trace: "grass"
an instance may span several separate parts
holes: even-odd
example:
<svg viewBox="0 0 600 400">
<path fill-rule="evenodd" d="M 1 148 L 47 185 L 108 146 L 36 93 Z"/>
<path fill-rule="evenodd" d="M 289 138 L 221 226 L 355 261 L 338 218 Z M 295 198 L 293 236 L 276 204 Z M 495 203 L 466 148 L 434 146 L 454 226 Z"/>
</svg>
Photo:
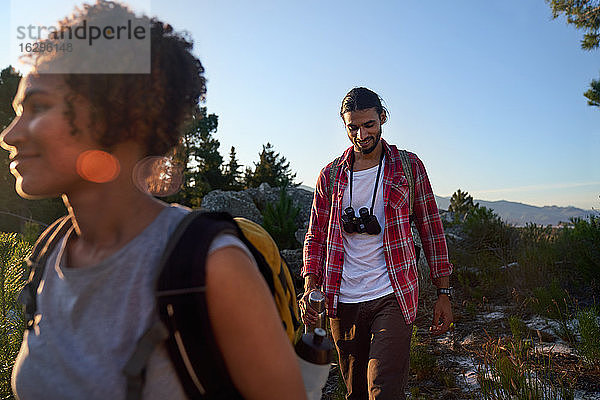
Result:
<svg viewBox="0 0 600 400">
<path fill-rule="evenodd" d="M 434 356 L 428 351 L 430 350 L 428 346 L 420 342 L 417 332 L 417 327 L 413 325 L 412 335 L 410 349 L 410 369 L 411 373 L 415 374 L 418 380 L 422 380 L 430 377 L 434 373 L 436 364 Z"/>
<path fill-rule="evenodd" d="M 567 376 L 557 376 L 554 372 L 554 368 L 552 356 L 535 352 L 529 341 L 517 340 L 509 338 L 491 339 L 483 345 L 478 355 L 482 362 L 477 368 L 477 379 L 481 389 L 481 395 L 483 399 L 548 400 L 555 400 L 560 399 L 569 400 L 574 398 L 573 382 L 569 380 Z"/>
<path fill-rule="evenodd" d="M 597 307 L 591 307 L 577 313 L 578 328 L 580 336 L 580 340 L 577 346 L 578 352 L 587 363 L 597 369 L 600 369 L 600 325 L 598 321 L 599 315 Z"/>
<path fill-rule="evenodd" d="M 522 320 L 522 319 L 515 315 L 511 315 L 508 319 L 510 329 L 513 337 L 515 341 L 520 342 L 528 336 L 528 329 L 526 325 Z"/>
</svg>

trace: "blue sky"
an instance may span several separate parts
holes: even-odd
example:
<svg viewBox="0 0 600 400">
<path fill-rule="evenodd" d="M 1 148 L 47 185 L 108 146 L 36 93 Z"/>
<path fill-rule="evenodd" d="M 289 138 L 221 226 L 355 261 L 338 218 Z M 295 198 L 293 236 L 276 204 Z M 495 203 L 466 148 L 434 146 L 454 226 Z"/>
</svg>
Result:
<svg viewBox="0 0 600 400">
<path fill-rule="evenodd" d="M 227 159 L 230 147 L 235 145 L 241 164 L 252 165 L 264 143 L 269 142 L 289 160 L 300 181 L 313 187 L 320 169 L 350 145 L 338 115 L 341 98 L 354 86 L 366 86 L 380 93 L 392 115 L 382 132 L 387 141 L 417 153 L 426 165 L 435 194 L 447 197 L 460 187 L 479 199 L 516 201 L 536 205 L 572 205 L 583 208 L 600 208 L 600 110 L 587 106 L 583 94 L 592 79 L 600 78 L 600 51 L 586 52 L 578 47 L 582 34 L 562 19 L 552 20 L 549 6 L 542 0 L 381 1 L 370 3 L 363 1 L 242 1 L 141 0 L 128 2 L 133 8 L 159 17 L 179 30 L 187 30 L 195 42 L 195 51 L 205 66 L 208 83 L 207 109 L 219 116 L 219 129 L 215 136 L 221 143 L 221 154 Z M 51 24 L 71 11 L 74 1 L 26 2 L 13 0 L 17 8 L 27 7 L 32 23 Z M 10 40 L 0 41 L 0 67 L 13 63 L 10 57 Z M 10 11 L 0 15 L 5 37 L 12 38 Z M 11 10 L 11 1 L 0 0 L 3 10 Z"/>
</svg>

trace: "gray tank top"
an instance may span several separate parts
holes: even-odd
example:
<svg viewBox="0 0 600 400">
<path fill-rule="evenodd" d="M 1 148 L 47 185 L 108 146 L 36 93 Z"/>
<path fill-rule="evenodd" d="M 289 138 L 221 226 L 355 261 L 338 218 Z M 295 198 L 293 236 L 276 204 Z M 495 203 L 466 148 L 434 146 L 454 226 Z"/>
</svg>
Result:
<svg viewBox="0 0 600 400">
<path fill-rule="evenodd" d="M 39 313 L 34 329 L 25 332 L 23 343 L 13 369 L 12 382 L 13 390 L 19 399 L 125 399 L 126 381 L 122 371 L 140 336 L 159 319 L 154 302 L 154 279 L 161 255 L 171 234 L 189 210 L 178 206 L 172 206 L 164 209 L 146 229 L 116 253 L 96 265 L 83 268 L 66 268 L 62 261 L 66 239 L 62 240 L 48 260 L 37 297 Z M 169 359 L 165 346 L 161 345 L 151 354 L 147 367 L 143 399 L 186 399 L 185 395 Z M 209 252 L 232 244 L 249 251 L 238 239 L 230 235 L 223 235 L 214 240 Z"/>
</svg>

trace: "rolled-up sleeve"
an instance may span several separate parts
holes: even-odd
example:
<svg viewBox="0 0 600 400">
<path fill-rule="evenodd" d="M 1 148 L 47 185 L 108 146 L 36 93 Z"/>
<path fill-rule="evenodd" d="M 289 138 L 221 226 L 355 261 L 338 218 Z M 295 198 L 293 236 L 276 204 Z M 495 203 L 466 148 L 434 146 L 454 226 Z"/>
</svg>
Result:
<svg viewBox="0 0 600 400">
<path fill-rule="evenodd" d="M 308 274 L 315 274 L 318 278 L 319 285 L 323 279 L 323 273 L 326 248 L 327 229 L 329 220 L 330 206 L 330 202 L 328 184 L 329 165 L 321 171 L 316 184 L 311 211 L 309 226 L 305 239 L 303 251 L 303 265 L 301 273 L 304 278 Z"/>
</svg>

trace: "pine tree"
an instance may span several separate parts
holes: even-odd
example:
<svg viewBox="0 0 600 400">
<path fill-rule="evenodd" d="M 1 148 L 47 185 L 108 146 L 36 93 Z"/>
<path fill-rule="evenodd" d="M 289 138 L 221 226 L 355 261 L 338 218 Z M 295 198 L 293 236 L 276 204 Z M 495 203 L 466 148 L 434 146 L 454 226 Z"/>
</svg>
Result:
<svg viewBox="0 0 600 400">
<path fill-rule="evenodd" d="M 12 104 L 12 101 L 16 93 L 21 76 L 13 67 L 9 66 L 0 72 L 0 131 L 4 130 L 14 118 L 15 114 Z"/>
<path fill-rule="evenodd" d="M 189 206 L 199 206 L 204 195 L 212 190 L 224 188 L 224 178 L 222 170 L 223 159 L 218 150 L 220 145 L 219 141 L 213 138 L 212 134 L 217 131 L 218 121 L 218 116 L 214 114 L 207 114 L 206 107 L 197 107 L 185 128 L 181 143 L 174 156 L 175 162 L 182 164 L 184 169 L 182 190 L 178 193 L 167 198 L 166 201 L 178 203 Z"/>
<path fill-rule="evenodd" d="M 224 178 L 224 190 L 232 190 L 237 191 L 243 189 L 242 178 L 242 173 L 240 170 L 242 166 L 239 163 L 237 159 L 235 148 L 236 147 L 232 146 L 230 152 L 230 156 L 228 164 L 225 166 L 223 174 Z"/>
<path fill-rule="evenodd" d="M 588 105 L 593 106 L 600 107 L 600 79 L 598 80 L 592 80 L 591 84 L 590 85 L 590 89 L 584 93 L 584 95 L 588 100 Z"/>
<path fill-rule="evenodd" d="M 557 18 L 564 13 L 567 19 L 567 23 L 574 25 L 578 29 L 586 31 L 581 42 L 581 47 L 585 50 L 590 50 L 597 49 L 600 45 L 600 1 L 596 0 L 546 0 L 552 8 L 553 18 Z"/>
<path fill-rule="evenodd" d="M 553 18 L 557 18 L 564 14 L 568 23 L 585 32 L 581 41 L 581 48 L 588 51 L 597 50 L 600 46 L 600 0 L 546 0 L 550 5 L 552 9 Z M 583 94 L 588 100 L 588 105 L 593 106 L 600 107 L 600 80 L 593 80 L 590 84 L 590 89 Z"/>
<path fill-rule="evenodd" d="M 467 193 L 469 192 L 462 192 L 459 188 L 451 197 L 449 206 L 448 211 L 453 212 L 455 221 L 463 220 L 468 213 L 474 208 L 478 207 L 478 203 L 477 205 L 474 204 L 472 196 Z"/>
<path fill-rule="evenodd" d="M 289 163 L 286 158 L 275 152 L 271 144 L 267 143 L 263 148 L 259 156 L 259 162 L 254 164 L 254 170 L 246 168 L 244 179 L 246 188 L 257 187 L 262 183 L 266 183 L 273 187 L 297 186 L 300 183 L 295 183 L 296 173 L 291 173 Z"/>
</svg>

